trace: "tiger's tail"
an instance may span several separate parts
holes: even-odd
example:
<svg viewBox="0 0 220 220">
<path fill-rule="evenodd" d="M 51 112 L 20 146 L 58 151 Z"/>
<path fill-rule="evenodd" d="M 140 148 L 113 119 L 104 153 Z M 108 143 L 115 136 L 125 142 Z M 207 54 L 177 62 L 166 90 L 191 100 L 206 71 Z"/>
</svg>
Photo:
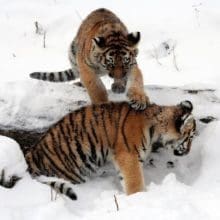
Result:
<svg viewBox="0 0 220 220">
<path fill-rule="evenodd" d="M 67 69 L 67 70 L 56 72 L 34 72 L 30 74 L 30 76 L 31 78 L 45 81 L 56 82 L 62 82 L 74 80 L 80 77 L 78 71 L 73 71 L 73 69 Z"/>
<path fill-rule="evenodd" d="M 42 183 L 46 184 L 50 186 L 57 192 L 61 194 L 63 194 L 72 200 L 77 200 L 77 196 L 75 192 L 73 190 L 70 184 L 66 183 L 67 182 L 53 181 L 39 181 Z"/>
</svg>

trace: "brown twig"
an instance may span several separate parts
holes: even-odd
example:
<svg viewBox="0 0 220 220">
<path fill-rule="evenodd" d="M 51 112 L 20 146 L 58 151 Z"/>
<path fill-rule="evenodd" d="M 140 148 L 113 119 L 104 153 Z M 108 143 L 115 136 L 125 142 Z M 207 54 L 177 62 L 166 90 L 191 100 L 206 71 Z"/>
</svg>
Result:
<svg viewBox="0 0 220 220">
<path fill-rule="evenodd" d="M 119 207 L 116 195 L 114 195 L 114 199 L 116 206 L 117 211 L 119 211 Z"/>
<path fill-rule="evenodd" d="M 159 61 L 158 56 L 158 54 L 155 46 L 153 44 L 153 50 L 152 57 L 155 58 L 156 62 L 160 65 L 161 65 L 163 64 Z"/>
<path fill-rule="evenodd" d="M 173 63 L 175 68 L 179 73 L 180 70 L 177 64 L 175 51 L 175 47 L 174 46 L 172 52 L 173 50 Z"/>
<path fill-rule="evenodd" d="M 43 38 L 43 48 L 46 48 L 46 31 L 44 31 Z"/>
<path fill-rule="evenodd" d="M 39 29 L 39 25 L 37 21 L 34 22 L 35 26 L 35 32 L 36 34 L 40 34 Z"/>
<path fill-rule="evenodd" d="M 53 196 L 53 188 L 51 187 L 50 186 L 51 190 L 51 201 L 54 201 Z"/>
</svg>

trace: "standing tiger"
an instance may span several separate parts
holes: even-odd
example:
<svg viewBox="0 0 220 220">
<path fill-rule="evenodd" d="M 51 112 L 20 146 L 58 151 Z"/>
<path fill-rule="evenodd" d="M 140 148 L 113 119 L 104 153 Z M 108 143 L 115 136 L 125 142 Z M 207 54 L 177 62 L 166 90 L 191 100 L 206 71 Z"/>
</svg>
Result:
<svg viewBox="0 0 220 220">
<path fill-rule="evenodd" d="M 114 79 L 114 83 L 112 85 L 112 91 L 116 93 L 124 92 L 127 86 L 127 95 L 132 107 L 136 109 L 144 109 L 149 102 L 148 96 L 145 94 L 143 86 L 143 77 L 136 61 L 137 52 L 138 52 L 137 46 L 140 39 L 140 32 L 130 33 L 129 34 L 127 29 L 117 16 L 107 9 L 98 9 L 89 14 L 88 16 L 82 23 L 75 38 L 72 42 L 69 49 L 69 60 L 71 65 L 71 69 L 59 72 L 35 72 L 30 74 L 30 77 L 38 79 L 59 82 L 73 80 L 79 77 L 82 83 L 87 90 L 93 104 L 108 102 L 107 90 L 99 77 L 107 74 Z"/>
<path fill-rule="evenodd" d="M 125 191 L 127 195 L 137 192 L 143 191 L 145 187 L 142 167 L 143 163 L 154 147 L 159 145 L 173 149 L 174 155 L 181 156 L 186 154 L 190 151 L 192 139 L 194 135 L 196 126 L 195 121 L 191 113 L 193 108 L 191 102 L 185 101 L 175 106 L 159 106 L 155 104 L 150 105 L 143 111 L 136 111 L 125 102 L 100 104 L 84 107 L 67 115 L 48 130 L 36 146 L 29 149 L 25 154 L 25 158 L 28 165 L 28 169 L 32 176 L 39 179 L 41 175 L 61 178 L 74 184 L 85 182 L 87 176 L 97 172 L 98 168 L 109 162 L 113 163 L 120 176 Z M 54 181 L 50 180 L 42 182 L 52 186 L 56 190 L 72 199 L 77 199 L 76 195 L 72 189 L 68 184 L 61 180 Z"/>
</svg>

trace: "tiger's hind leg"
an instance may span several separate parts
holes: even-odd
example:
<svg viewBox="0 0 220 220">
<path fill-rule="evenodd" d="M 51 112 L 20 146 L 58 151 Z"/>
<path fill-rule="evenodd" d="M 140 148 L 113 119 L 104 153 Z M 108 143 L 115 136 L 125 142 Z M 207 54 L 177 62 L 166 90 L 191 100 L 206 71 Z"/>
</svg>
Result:
<svg viewBox="0 0 220 220">
<path fill-rule="evenodd" d="M 114 161 L 116 169 L 119 170 L 120 174 L 121 182 L 125 192 L 128 195 L 138 192 L 144 191 L 145 189 L 144 179 L 143 174 L 142 164 L 139 160 L 138 156 L 135 154 L 128 152 L 121 152 L 120 154 L 115 156 Z"/>
<path fill-rule="evenodd" d="M 6 177 L 5 170 L 3 169 L 0 174 L 0 186 L 2 186 L 6 188 L 10 188 L 14 187 L 17 182 L 22 178 L 15 175 L 8 177 Z"/>
</svg>

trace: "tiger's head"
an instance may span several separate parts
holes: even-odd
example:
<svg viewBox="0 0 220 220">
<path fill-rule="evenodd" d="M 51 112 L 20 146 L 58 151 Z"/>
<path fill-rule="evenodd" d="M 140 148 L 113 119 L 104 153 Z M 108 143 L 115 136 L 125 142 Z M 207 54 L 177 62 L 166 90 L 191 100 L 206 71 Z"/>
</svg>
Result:
<svg viewBox="0 0 220 220">
<path fill-rule="evenodd" d="M 108 74 L 111 78 L 120 79 L 127 77 L 132 67 L 132 66 L 136 64 L 136 58 L 138 50 L 137 49 L 137 45 L 140 40 L 140 32 L 136 32 L 125 35 L 119 32 L 113 32 L 108 35 L 104 37 L 100 36 L 93 38 L 93 55 L 99 68 L 101 73 Z"/>
<path fill-rule="evenodd" d="M 189 101 L 184 101 L 179 104 L 180 105 L 175 106 L 175 109 L 170 111 L 170 110 L 163 112 L 168 115 L 167 120 L 167 122 L 165 119 L 165 122 L 166 126 L 162 127 L 162 134 L 154 144 L 153 148 L 158 146 L 163 147 L 170 149 L 170 147 L 173 151 L 173 154 L 177 156 L 182 156 L 188 154 L 190 151 L 193 137 L 195 136 L 196 126 L 196 122 L 192 114 L 193 106 L 191 102 Z"/>
</svg>

